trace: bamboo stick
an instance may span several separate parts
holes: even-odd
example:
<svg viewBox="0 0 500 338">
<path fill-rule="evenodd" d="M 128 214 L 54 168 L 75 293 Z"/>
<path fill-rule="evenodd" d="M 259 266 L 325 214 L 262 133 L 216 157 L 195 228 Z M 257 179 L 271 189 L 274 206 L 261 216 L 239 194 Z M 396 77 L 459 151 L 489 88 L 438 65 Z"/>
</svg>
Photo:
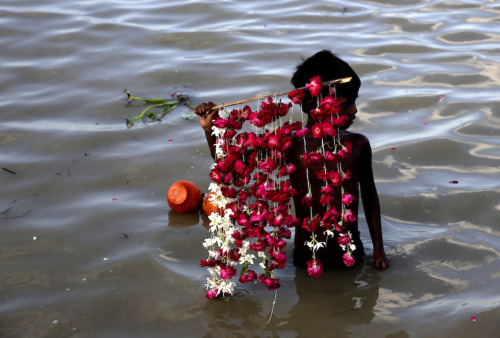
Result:
<svg viewBox="0 0 500 338">
<path fill-rule="evenodd" d="M 257 97 L 249 99 L 246 99 L 225 104 L 218 105 L 211 108 L 211 110 L 214 110 L 230 106 L 244 103 L 259 100 L 263 100 L 270 96 L 280 96 L 288 94 L 294 90 L 289 90 L 291 91 L 287 91 L 276 93 L 276 94 Z M 330 81 L 326 81 L 322 83 L 324 87 L 325 85 L 331 86 L 332 84 L 345 83 L 350 82 L 352 78 L 353 77 L 345 77 L 347 78 L 343 78 Z M 304 89 L 307 87 L 303 87 L 301 88 L 297 88 L 300 89 Z"/>
</svg>

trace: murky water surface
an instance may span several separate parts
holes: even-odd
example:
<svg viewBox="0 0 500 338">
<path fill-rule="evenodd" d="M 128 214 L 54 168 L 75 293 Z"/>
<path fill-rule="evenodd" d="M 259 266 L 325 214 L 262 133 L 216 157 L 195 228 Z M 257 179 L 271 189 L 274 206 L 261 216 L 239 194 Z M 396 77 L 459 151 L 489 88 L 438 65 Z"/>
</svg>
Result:
<svg viewBox="0 0 500 338">
<path fill-rule="evenodd" d="M 500 79 L 500 4 L 496 1 L 383 0 L 361 1 L 207 1 L 51 1 L 3 0 L 0 5 L 0 112 L 0 337 L 138 337 L 327 336 L 350 337 L 497 336 L 500 311 L 500 137 L 500 105 L 498 98 Z M 266 325 L 275 296 L 260 285 L 240 286 L 232 301 L 207 301 L 204 295 L 206 271 L 197 265 L 207 255 L 200 243 L 208 236 L 206 215 L 172 213 L 165 200 L 167 189 L 175 180 L 190 179 L 206 191 L 211 161 L 199 123 L 181 118 L 189 110 L 177 109 L 159 123 L 126 129 L 125 118 L 141 113 L 141 105 L 127 105 L 123 88 L 139 96 L 166 97 L 177 91 L 193 96 L 194 105 L 209 100 L 220 103 L 290 89 L 289 78 L 300 59 L 326 47 L 351 63 L 363 80 L 354 130 L 365 134 L 371 139 L 375 174 L 382 207 L 385 244 L 391 267 L 385 272 L 376 272 L 370 261 L 371 245 L 363 216 L 360 227 L 368 253 L 365 265 L 350 271 L 329 271 L 319 280 L 310 279 L 303 270 L 289 266 L 279 273 L 281 283 L 271 321 Z"/>
</svg>

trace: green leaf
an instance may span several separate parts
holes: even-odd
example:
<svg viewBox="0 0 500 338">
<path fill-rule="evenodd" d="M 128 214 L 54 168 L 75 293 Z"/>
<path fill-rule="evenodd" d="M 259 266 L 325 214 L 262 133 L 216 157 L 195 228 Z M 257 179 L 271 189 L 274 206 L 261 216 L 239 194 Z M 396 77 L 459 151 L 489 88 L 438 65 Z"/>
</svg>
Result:
<svg viewBox="0 0 500 338">
<path fill-rule="evenodd" d="M 153 104 L 143 109 L 140 115 L 127 118 L 126 123 L 128 128 L 134 127 L 134 123 L 141 120 L 145 123 L 150 122 L 159 122 L 168 113 L 176 108 L 180 103 L 192 109 L 196 108 L 189 103 L 189 97 L 181 94 L 172 95 L 173 98 L 156 98 L 146 99 L 133 96 L 128 89 L 124 89 L 124 93 L 127 93 L 128 102 L 135 100 L 147 103 L 148 104 Z M 187 120 L 195 119 L 195 116 L 191 114 L 184 114 L 182 117 Z M 162 109 L 160 113 L 154 113 L 152 109 Z"/>
</svg>

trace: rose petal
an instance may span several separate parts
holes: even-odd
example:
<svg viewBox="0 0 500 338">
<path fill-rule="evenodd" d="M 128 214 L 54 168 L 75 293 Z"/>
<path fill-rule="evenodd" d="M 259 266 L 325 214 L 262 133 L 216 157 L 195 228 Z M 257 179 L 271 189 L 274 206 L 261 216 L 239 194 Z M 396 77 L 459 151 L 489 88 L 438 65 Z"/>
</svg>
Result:
<svg viewBox="0 0 500 338">
<path fill-rule="evenodd" d="M 477 319 L 477 317 L 475 316 L 473 316 L 469 318 L 473 321 L 476 321 Z"/>
<path fill-rule="evenodd" d="M 173 142 L 173 139 L 169 139 L 168 142 L 171 143 Z"/>
</svg>

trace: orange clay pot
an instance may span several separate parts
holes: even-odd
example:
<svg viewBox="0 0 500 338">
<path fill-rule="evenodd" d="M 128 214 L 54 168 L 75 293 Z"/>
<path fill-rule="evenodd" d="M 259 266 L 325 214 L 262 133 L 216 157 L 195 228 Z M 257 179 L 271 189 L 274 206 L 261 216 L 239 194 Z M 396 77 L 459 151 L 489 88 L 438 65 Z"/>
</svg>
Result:
<svg viewBox="0 0 500 338">
<path fill-rule="evenodd" d="M 167 195 L 167 201 L 170 207 L 174 210 L 178 212 L 189 212 L 194 210 L 199 206 L 202 199 L 202 195 L 200 190 L 197 185 L 189 181 L 183 180 L 174 183 L 169 189 Z"/>
<path fill-rule="evenodd" d="M 210 202 L 209 198 L 215 193 L 213 192 L 209 192 L 204 198 L 202 204 L 202 209 L 207 215 L 208 216 L 215 212 L 220 213 L 218 214 L 222 215 L 224 214 L 223 209 L 219 207 L 214 203 Z"/>
</svg>

